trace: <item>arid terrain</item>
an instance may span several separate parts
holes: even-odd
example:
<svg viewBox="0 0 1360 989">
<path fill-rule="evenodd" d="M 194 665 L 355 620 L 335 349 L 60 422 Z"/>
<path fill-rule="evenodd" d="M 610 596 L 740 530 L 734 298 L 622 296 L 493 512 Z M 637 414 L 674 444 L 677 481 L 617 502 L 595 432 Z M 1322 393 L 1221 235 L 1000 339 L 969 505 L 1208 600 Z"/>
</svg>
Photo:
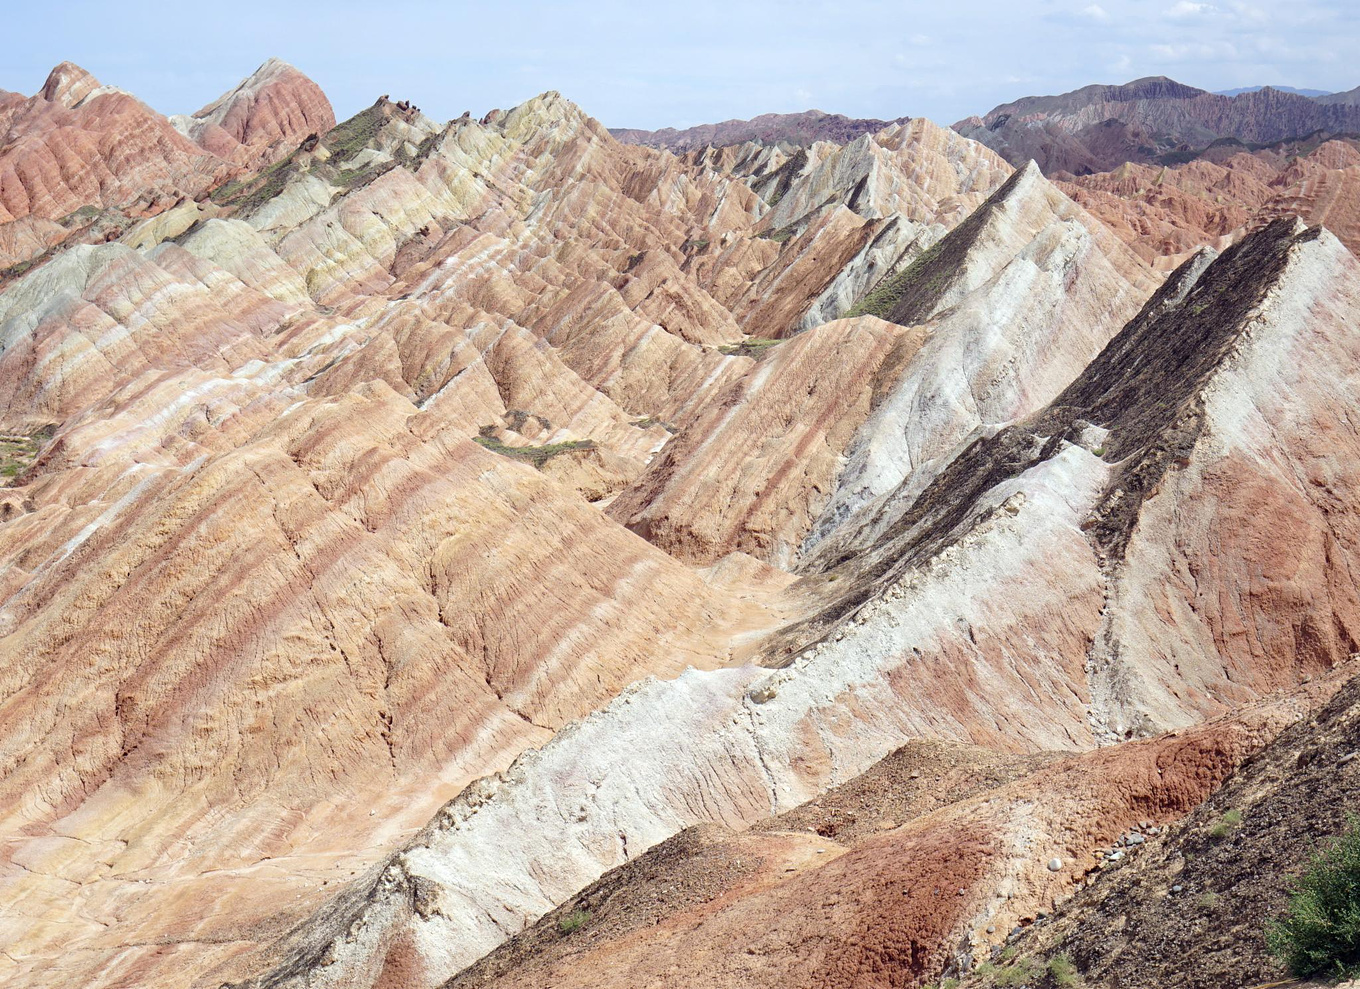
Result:
<svg viewBox="0 0 1360 989">
<path fill-rule="evenodd" d="M 1354 800 L 1360 669 L 1360 158 L 1354 100 L 1263 90 L 1227 98 L 1158 79 L 1015 103 L 947 129 L 921 117 L 868 121 L 812 112 L 658 132 L 610 130 L 559 92 L 445 123 L 387 95 L 340 123 L 320 86 L 274 58 L 197 113 L 168 116 L 65 62 L 30 96 L 0 91 L 0 983 L 20 989 L 415 989 L 541 986 L 871 987 L 1057 985 L 1048 965 L 1062 954 L 1088 986 L 1249 986 L 1287 978 L 1262 944 L 1259 920 Z"/>
</svg>

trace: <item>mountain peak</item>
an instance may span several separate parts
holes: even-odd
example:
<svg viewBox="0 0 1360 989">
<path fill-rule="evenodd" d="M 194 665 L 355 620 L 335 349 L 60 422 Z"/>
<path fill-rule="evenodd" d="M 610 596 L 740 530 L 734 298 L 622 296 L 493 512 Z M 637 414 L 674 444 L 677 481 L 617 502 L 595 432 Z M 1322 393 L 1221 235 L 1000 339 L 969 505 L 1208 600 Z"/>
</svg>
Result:
<svg viewBox="0 0 1360 989">
<path fill-rule="evenodd" d="M 51 70 L 40 93 L 43 98 L 51 102 L 59 103 L 69 108 L 77 105 L 92 93 L 101 88 L 101 83 L 88 71 L 69 61 L 63 61 Z"/>
<path fill-rule="evenodd" d="M 296 143 L 312 133 L 323 134 L 335 125 L 334 112 L 325 94 L 314 81 L 290 64 L 276 57 L 270 57 L 235 87 L 194 113 L 188 129 L 196 140 L 215 124 L 238 143 L 251 146 L 272 145 L 277 142 Z"/>
</svg>

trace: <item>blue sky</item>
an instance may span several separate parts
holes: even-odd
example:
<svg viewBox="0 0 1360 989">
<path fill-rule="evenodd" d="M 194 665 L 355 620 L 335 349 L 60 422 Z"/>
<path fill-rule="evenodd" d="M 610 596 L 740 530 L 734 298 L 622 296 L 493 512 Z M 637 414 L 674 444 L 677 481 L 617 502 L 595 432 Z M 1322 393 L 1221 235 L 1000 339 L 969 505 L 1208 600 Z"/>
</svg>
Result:
<svg viewBox="0 0 1360 989">
<path fill-rule="evenodd" d="M 229 88 L 271 54 L 291 61 L 323 86 L 343 119 L 383 93 L 412 100 L 438 119 L 510 106 L 545 89 L 557 89 L 610 126 L 675 126 L 813 107 L 854 116 L 928 116 L 943 124 L 1024 95 L 1059 93 L 1091 82 L 1120 82 L 1157 73 L 1213 90 L 1268 83 L 1331 90 L 1360 86 L 1360 4 L 1353 0 L 1076 0 L 903 2 L 802 0 L 551 3 L 508 1 L 497 4 L 416 0 L 333 0 L 312 4 L 275 0 L 223 0 L 189 3 L 0 0 L 5 56 L 0 62 L 0 88 L 32 94 L 55 63 L 70 58 L 106 82 L 128 89 L 162 112 L 190 112 Z"/>
</svg>

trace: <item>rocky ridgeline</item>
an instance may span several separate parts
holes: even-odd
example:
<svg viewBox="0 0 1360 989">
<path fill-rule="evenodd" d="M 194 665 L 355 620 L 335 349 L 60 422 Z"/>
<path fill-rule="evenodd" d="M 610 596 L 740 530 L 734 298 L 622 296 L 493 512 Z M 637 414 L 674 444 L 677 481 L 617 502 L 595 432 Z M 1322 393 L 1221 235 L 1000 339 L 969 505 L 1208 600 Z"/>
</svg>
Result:
<svg viewBox="0 0 1360 989">
<path fill-rule="evenodd" d="M 444 124 L 386 96 L 338 126 L 304 77 L 275 60 L 194 116 L 167 120 L 68 65 L 36 97 L 0 97 L 16 139 L 0 155 L 0 244 L 24 259 L 0 287 L 0 429 L 23 460 L 0 493 L 0 879 L 8 896 L 0 970 L 7 985 L 439 986 L 445 983 L 819 985 L 924 983 L 1085 894 L 1097 853 L 1131 871 L 1246 761 L 1328 701 L 1357 637 L 1354 394 L 1360 271 L 1336 236 L 1282 219 L 1192 254 L 1166 279 L 1041 172 L 918 118 L 801 148 L 751 145 L 677 155 L 620 141 L 559 93 Z M 31 163 L 84 161 L 35 185 Z"/>
</svg>

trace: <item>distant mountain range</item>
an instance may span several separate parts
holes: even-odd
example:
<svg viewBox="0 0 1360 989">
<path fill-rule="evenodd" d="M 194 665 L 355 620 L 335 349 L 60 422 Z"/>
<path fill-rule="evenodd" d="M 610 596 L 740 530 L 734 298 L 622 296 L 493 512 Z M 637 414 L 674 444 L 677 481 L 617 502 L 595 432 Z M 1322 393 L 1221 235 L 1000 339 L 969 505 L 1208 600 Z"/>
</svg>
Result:
<svg viewBox="0 0 1360 989">
<path fill-rule="evenodd" d="M 1215 94 L 1165 77 L 1147 77 L 1122 85 L 1093 85 L 1059 95 L 1025 97 L 953 124 L 955 130 L 988 146 L 1016 165 L 1033 158 L 1047 174 L 1085 175 L 1106 171 L 1126 162 L 1171 164 L 1193 159 L 1217 142 L 1239 142 L 1248 146 L 1270 146 L 1284 142 L 1360 133 L 1360 88 L 1338 93 L 1279 86 L 1249 87 Z M 707 146 L 723 147 L 749 142 L 806 146 L 818 141 L 843 143 L 865 133 L 874 133 L 892 121 L 852 118 L 813 110 L 798 114 L 767 114 L 748 120 L 732 120 L 678 130 L 673 128 L 652 131 L 618 128 L 610 131 L 620 141 L 683 152 Z"/>
<path fill-rule="evenodd" d="M 845 143 L 864 133 L 875 133 L 894 123 L 906 123 L 910 118 L 904 117 L 888 121 L 869 118 L 858 119 L 816 110 L 793 114 L 764 114 L 749 120 L 734 119 L 712 124 L 699 125 L 684 129 L 666 128 L 654 131 L 626 128 L 610 128 L 610 133 L 621 142 L 684 152 L 708 146 L 724 147 L 753 141 L 764 144 L 786 143 L 803 147 L 819 141 Z"/>
</svg>

